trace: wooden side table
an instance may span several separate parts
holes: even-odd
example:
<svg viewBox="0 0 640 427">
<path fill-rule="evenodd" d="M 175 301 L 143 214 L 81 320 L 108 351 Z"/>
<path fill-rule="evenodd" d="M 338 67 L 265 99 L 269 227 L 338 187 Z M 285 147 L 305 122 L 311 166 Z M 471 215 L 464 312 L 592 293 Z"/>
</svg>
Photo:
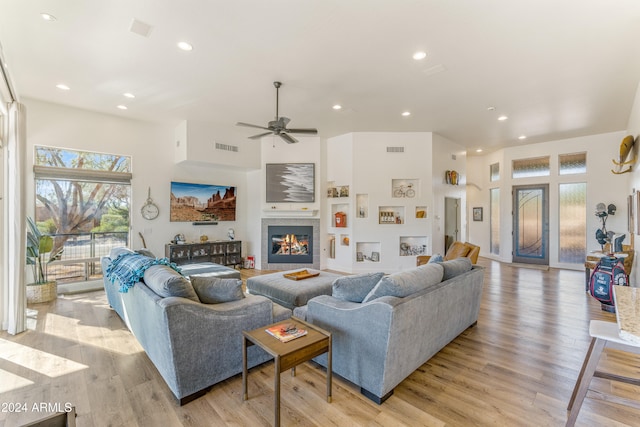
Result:
<svg viewBox="0 0 640 427">
<path fill-rule="evenodd" d="M 291 319 L 269 325 L 250 331 L 243 331 L 243 345 L 242 349 L 243 359 L 242 384 L 243 390 L 243 400 L 248 400 L 247 378 L 248 374 L 247 365 L 247 346 L 257 345 L 274 357 L 275 368 L 274 385 L 274 400 L 275 426 L 280 426 L 280 374 L 290 368 L 293 377 L 295 374 L 295 367 L 300 364 L 326 352 L 327 356 L 327 402 L 331 403 L 332 373 L 332 366 L 331 333 L 323 330 L 300 319 L 293 317 Z M 291 323 L 308 330 L 308 334 L 285 343 L 267 333 L 265 329 L 272 327 Z"/>
</svg>

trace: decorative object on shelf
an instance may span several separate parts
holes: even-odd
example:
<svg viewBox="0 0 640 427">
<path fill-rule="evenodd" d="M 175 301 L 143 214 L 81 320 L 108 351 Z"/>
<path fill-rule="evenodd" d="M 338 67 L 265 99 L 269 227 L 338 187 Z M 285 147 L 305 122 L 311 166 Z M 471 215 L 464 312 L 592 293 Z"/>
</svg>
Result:
<svg viewBox="0 0 640 427">
<path fill-rule="evenodd" d="M 453 170 L 447 170 L 445 173 L 445 181 L 447 184 L 454 185 L 458 185 L 459 177 L 459 175 L 457 171 Z"/>
<path fill-rule="evenodd" d="M 338 189 L 335 187 L 329 187 L 327 190 L 327 197 L 331 198 L 335 198 L 338 197 Z"/>
<path fill-rule="evenodd" d="M 349 197 L 349 186 L 341 186 L 339 190 L 339 197 Z"/>
<path fill-rule="evenodd" d="M 185 244 L 186 242 L 186 240 L 184 234 L 177 234 L 174 236 L 174 240 L 172 242 L 176 244 Z"/>
<path fill-rule="evenodd" d="M 426 245 L 420 244 L 412 245 L 403 241 L 400 245 L 400 256 L 413 256 L 422 255 L 426 254 Z"/>
<path fill-rule="evenodd" d="M 206 235 L 201 235 L 200 238 L 200 242 L 202 243 L 206 243 L 208 240 L 208 236 Z"/>
<path fill-rule="evenodd" d="M 357 252 L 356 255 L 356 261 L 358 262 L 362 262 L 364 261 L 364 257 L 362 252 Z"/>
<path fill-rule="evenodd" d="M 63 248 L 54 249 L 54 241 L 51 236 L 42 234 L 35 222 L 31 217 L 27 217 L 27 223 L 28 227 L 26 249 L 26 261 L 27 265 L 31 265 L 32 269 L 34 282 L 26 285 L 27 302 L 32 303 L 42 303 L 51 301 L 57 298 L 57 282 L 48 280 L 46 266 L 57 258 L 62 254 Z M 48 253 L 48 259 L 45 258 Z"/>
<path fill-rule="evenodd" d="M 315 201 L 315 163 L 279 163 L 269 164 L 265 164 L 266 176 L 266 203 L 311 203 Z"/>
<path fill-rule="evenodd" d="M 372 252 L 370 258 L 372 262 L 379 262 L 380 258 L 380 256 L 379 252 Z"/>
<path fill-rule="evenodd" d="M 151 197 L 150 190 L 150 186 L 148 189 L 148 197 L 145 203 L 141 209 L 141 214 L 143 218 L 148 220 L 152 220 L 158 217 L 159 213 L 159 209 L 157 205 L 156 205 Z"/>
<path fill-rule="evenodd" d="M 229 228 L 228 231 L 227 235 L 229 240 L 235 240 L 235 232 L 233 228 Z"/>
<path fill-rule="evenodd" d="M 335 218 L 335 227 L 347 227 L 347 216 L 345 212 L 336 212 L 334 216 Z"/>
<path fill-rule="evenodd" d="M 405 197 L 407 198 L 411 198 L 415 197 L 416 193 L 414 189 L 412 188 L 414 184 L 407 184 L 405 185 L 403 184 L 399 186 L 395 188 L 394 187 L 393 196 L 395 198 L 401 198 Z"/>
<path fill-rule="evenodd" d="M 632 159 L 628 160 L 627 159 L 632 152 L 636 141 L 631 135 L 627 135 L 629 136 L 624 137 L 620 145 L 619 154 L 619 160 L 612 159 L 612 162 L 617 166 L 617 170 L 612 169 L 611 172 L 615 174 L 622 174 L 631 172 L 633 164 L 636 162 L 636 155 L 634 154 Z M 624 165 L 629 165 L 627 169 L 622 169 Z"/>
<path fill-rule="evenodd" d="M 364 206 L 360 206 L 359 209 L 359 218 L 365 218 L 365 210 Z"/>
<path fill-rule="evenodd" d="M 342 238 L 342 242 L 344 246 L 349 246 L 349 244 L 350 240 L 348 236 L 346 236 Z"/>
<path fill-rule="evenodd" d="M 483 221 L 483 208 L 481 207 L 474 207 L 473 210 L 473 221 Z"/>
<path fill-rule="evenodd" d="M 427 217 L 426 213 L 426 209 L 419 209 L 417 210 L 416 211 L 416 218 L 425 218 Z"/>
</svg>

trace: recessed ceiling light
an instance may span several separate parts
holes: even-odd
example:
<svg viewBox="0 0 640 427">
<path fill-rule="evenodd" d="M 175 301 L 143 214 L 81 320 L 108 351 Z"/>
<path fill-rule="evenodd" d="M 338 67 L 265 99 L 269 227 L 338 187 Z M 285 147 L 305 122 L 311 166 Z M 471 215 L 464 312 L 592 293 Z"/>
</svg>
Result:
<svg viewBox="0 0 640 427">
<path fill-rule="evenodd" d="M 186 42 L 183 41 L 176 44 L 181 49 L 185 51 L 189 51 L 193 50 L 193 46 L 190 44 Z"/>
<path fill-rule="evenodd" d="M 426 58 L 427 55 L 426 52 L 420 51 L 413 53 L 413 59 L 416 60 L 421 60 L 425 58 Z"/>
<path fill-rule="evenodd" d="M 135 95 L 131 93 L 127 92 L 128 93 L 124 93 L 123 96 L 130 99 L 134 99 L 135 97 Z"/>
<path fill-rule="evenodd" d="M 484 150 L 480 149 L 476 149 L 477 154 L 478 153 L 480 153 Z"/>
<path fill-rule="evenodd" d="M 127 106 L 123 105 L 118 105 L 117 108 L 123 110 L 127 110 L 128 108 Z"/>
<path fill-rule="evenodd" d="M 501 115 L 503 116 L 499 116 L 498 119 L 500 121 L 504 121 L 508 119 L 509 118 L 505 115 Z"/>
<path fill-rule="evenodd" d="M 521 135 L 517 138 L 520 140 L 523 140 L 527 138 L 526 135 Z"/>
<path fill-rule="evenodd" d="M 331 107 L 335 110 L 339 110 L 342 109 L 342 106 L 338 104 L 336 104 Z"/>
<path fill-rule="evenodd" d="M 61 90 L 65 90 L 66 91 L 70 90 L 70 87 L 64 84 L 57 84 L 56 87 L 57 88 Z"/>
<path fill-rule="evenodd" d="M 41 13 L 40 16 L 41 16 L 43 20 L 48 21 L 55 21 L 56 19 L 56 17 L 50 14 L 46 13 Z"/>
<path fill-rule="evenodd" d="M 406 111 L 402 113 L 402 116 L 406 117 L 411 115 L 412 114 L 408 111 Z"/>
</svg>

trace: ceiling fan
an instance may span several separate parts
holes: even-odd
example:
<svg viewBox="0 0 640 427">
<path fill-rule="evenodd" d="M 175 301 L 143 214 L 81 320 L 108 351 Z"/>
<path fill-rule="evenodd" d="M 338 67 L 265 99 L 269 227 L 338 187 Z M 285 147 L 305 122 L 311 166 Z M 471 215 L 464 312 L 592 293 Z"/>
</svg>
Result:
<svg viewBox="0 0 640 427">
<path fill-rule="evenodd" d="M 242 122 L 237 122 L 236 125 L 267 130 L 268 132 L 261 133 L 256 135 L 250 136 L 249 139 L 258 139 L 271 134 L 279 136 L 287 143 L 296 143 L 299 141 L 290 135 L 291 133 L 313 135 L 317 135 L 317 129 L 313 128 L 288 128 L 286 127 L 290 120 L 288 117 L 279 117 L 279 89 L 282 85 L 282 83 L 277 81 L 273 83 L 276 89 L 276 111 L 275 120 L 269 121 L 266 127 Z"/>
</svg>

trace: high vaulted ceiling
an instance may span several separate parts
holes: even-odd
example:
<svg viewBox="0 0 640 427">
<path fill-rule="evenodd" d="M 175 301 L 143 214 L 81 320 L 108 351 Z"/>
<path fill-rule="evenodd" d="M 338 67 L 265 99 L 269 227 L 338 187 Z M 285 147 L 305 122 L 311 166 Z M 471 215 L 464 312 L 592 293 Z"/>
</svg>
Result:
<svg viewBox="0 0 640 427">
<path fill-rule="evenodd" d="M 281 81 L 280 114 L 291 118 L 290 128 L 317 127 L 322 138 L 354 131 L 434 131 L 473 150 L 553 140 L 625 129 L 640 76 L 640 0 L 202 0 L 164 1 L 136 0 L 0 0 L 0 37 L 5 63 L 18 95 L 125 117 L 176 124 L 182 120 L 207 121 L 215 127 L 215 140 L 232 144 L 260 131 L 234 126 L 239 121 L 264 125 L 275 116 L 275 80 Z M 148 37 L 130 31 L 134 19 L 151 26 Z M 193 50 L 185 53 L 175 45 L 182 40 L 193 44 Z M 426 59 L 412 60 L 415 51 L 426 51 Z M 56 20 L 45 22 L 40 13 L 52 14 Z M 55 87 L 62 82 L 71 88 L 65 92 Z M 135 95 L 135 99 L 124 98 L 125 91 Z"/>
</svg>

